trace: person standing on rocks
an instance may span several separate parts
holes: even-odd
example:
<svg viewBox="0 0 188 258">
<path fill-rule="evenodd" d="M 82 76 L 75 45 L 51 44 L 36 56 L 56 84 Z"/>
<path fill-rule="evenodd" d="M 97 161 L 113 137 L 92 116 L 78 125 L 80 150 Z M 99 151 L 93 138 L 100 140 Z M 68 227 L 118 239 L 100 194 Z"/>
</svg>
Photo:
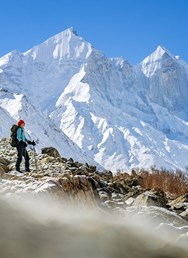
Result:
<svg viewBox="0 0 188 258">
<path fill-rule="evenodd" d="M 20 120 L 18 121 L 17 138 L 18 142 L 17 146 L 17 150 L 18 154 L 16 164 L 16 171 L 23 173 L 20 169 L 20 165 L 22 161 L 22 157 L 26 158 L 25 159 L 25 170 L 26 172 L 30 172 L 30 167 L 29 158 L 30 160 L 28 153 L 26 149 L 28 143 L 29 144 L 36 145 L 34 141 L 32 141 L 32 142 L 27 139 L 25 135 L 24 128 L 25 124 L 24 120 Z"/>
</svg>

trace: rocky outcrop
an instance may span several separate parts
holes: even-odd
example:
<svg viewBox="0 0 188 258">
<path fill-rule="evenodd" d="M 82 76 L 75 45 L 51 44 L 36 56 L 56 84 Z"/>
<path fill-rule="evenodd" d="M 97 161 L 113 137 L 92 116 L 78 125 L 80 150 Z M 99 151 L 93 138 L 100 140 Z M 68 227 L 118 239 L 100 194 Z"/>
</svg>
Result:
<svg viewBox="0 0 188 258">
<path fill-rule="evenodd" d="M 71 159 L 68 160 L 61 157 L 55 148 L 47 148 L 43 150 L 43 154 L 37 154 L 30 150 L 28 150 L 31 166 L 31 172 L 22 174 L 15 171 L 15 163 L 17 155 L 16 149 L 11 147 L 7 139 L 1 139 L 0 162 L 0 169 L 2 169 L 1 177 L 0 190 L 1 194 L 6 194 L 19 195 L 27 193 L 35 195 L 39 195 L 52 194 L 57 197 L 66 200 L 74 202 L 79 202 L 80 204 L 95 205 L 96 203 L 93 189 L 88 174 L 94 170 L 94 167 L 87 164 L 83 164 L 75 162 Z M 24 167 L 22 167 L 22 168 L 24 172 Z"/>
</svg>

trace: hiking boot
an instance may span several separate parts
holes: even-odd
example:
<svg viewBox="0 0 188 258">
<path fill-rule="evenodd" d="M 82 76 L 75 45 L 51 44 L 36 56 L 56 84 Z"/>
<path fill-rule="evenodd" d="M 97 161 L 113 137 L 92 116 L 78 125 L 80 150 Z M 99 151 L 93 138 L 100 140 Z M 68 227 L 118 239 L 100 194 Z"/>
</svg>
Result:
<svg viewBox="0 0 188 258">
<path fill-rule="evenodd" d="M 22 173 L 24 172 L 18 169 L 16 171 L 20 173 Z"/>
<path fill-rule="evenodd" d="M 26 169 L 25 172 L 31 172 L 31 170 L 30 169 Z"/>
</svg>

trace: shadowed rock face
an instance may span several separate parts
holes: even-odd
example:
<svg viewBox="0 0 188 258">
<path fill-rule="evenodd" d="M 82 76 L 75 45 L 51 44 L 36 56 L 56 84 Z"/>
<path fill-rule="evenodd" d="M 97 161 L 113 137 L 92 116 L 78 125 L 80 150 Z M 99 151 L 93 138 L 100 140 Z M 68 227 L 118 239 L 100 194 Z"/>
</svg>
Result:
<svg viewBox="0 0 188 258">
<path fill-rule="evenodd" d="M 186 216 L 181 215 L 186 209 L 187 195 L 170 200 L 164 192 L 149 189 L 145 190 L 140 187 L 141 178 L 133 171 L 131 175 L 126 173 L 114 175 L 109 171 L 97 172 L 96 167 L 80 163 L 71 159 L 66 159 L 56 155 L 36 154 L 29 150 L 32 173 L 17 173 L 14 169 L 16 158 L 16 150 L 10 146 L 7 139 L 1 139 L 0 144 L 0 166 L 1 170 L 0 187 L 0 233 L 0 249 L 2 258 L 16 257 L 41 258 L 61 257 L 72 258 L 94 257 L 111 258 L 117 257 L 144 258 L 150 257 L 179 258 L 188 257 L 186 246 L 188 228 Z"/>
</svg>

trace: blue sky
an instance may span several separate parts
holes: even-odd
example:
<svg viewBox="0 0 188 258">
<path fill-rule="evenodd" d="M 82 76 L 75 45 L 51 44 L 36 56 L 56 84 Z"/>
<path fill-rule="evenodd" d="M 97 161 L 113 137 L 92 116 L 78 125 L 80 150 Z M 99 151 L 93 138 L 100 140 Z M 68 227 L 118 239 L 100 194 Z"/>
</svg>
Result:
<svg viewBox="0 0 188 258">
<path fill-rule="evenodd" d="M 50 37 L 72 26 L 76 30 L 78 35 L 82 37 L 93 45 L 96 49 L 100 50 L 108 57 L 122 56 L 132 64 L 135 64 L 141 61 L 154 50 L 159 45 L 163 45 L 175 55 L 179 55 L 188 63 L 188 0 L 65 0 L 5 0 L 7 1 L 0 0 L 0 57 L 15 49 L 19 50 L 23 52 L 41 43 Z"/>
</svg>

